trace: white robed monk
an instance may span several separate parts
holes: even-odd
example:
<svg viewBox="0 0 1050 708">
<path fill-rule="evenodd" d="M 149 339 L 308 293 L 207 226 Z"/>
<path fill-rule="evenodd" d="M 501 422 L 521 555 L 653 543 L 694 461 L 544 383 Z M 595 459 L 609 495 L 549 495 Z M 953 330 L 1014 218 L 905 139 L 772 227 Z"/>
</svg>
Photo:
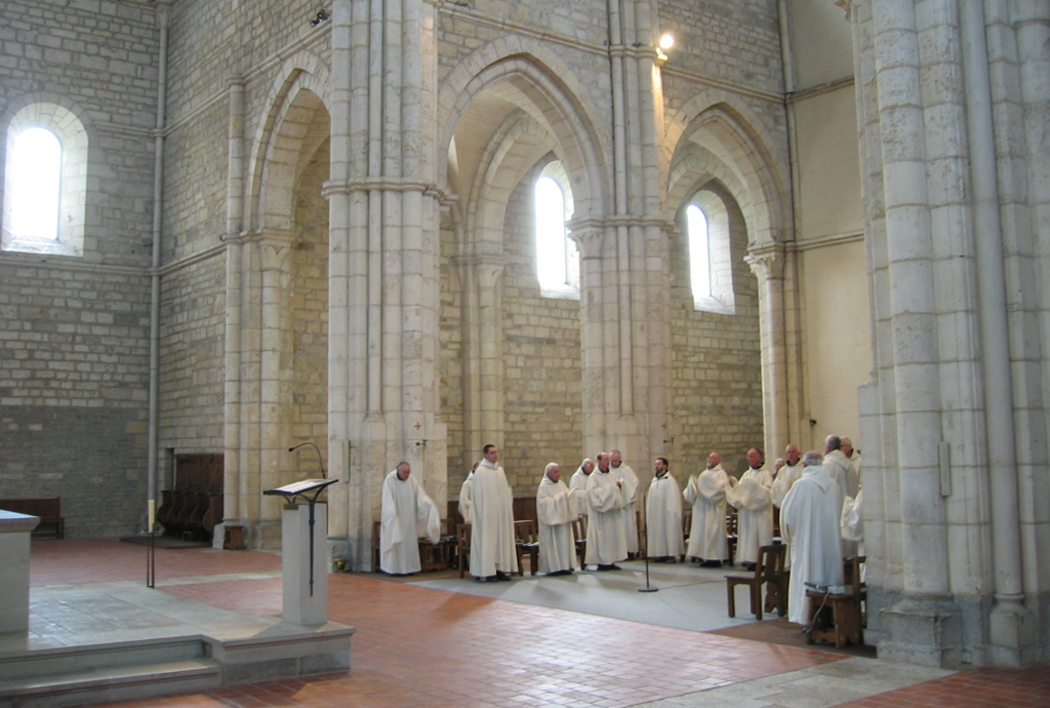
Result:
<svg viewBox="0 0 1050 708">
<path fill-rule="evenodd" d="M 436 506 L 415 478 L 411 476 L 410 464 L 402 460 L 383 482 L 380 531 L 380 568 L 383 572 L 394 575 L 401 575 L 415 573 L 421 570 L 418 541 L 419 536 L 426 536 L 433 544 L 440 540 L 440 519 Z"/>
<path fill-rule="evenodd" d="M 770 491 L 772 504 L 778 509 L 782 507 L 783 501 L 787 493 L 796 481 L 801 478 L 802 472 L 804 467 L 801 460 L 801 455 L 797 445 L 789 444 L 785 452 L 785 463 L 776 476 Z"/>
<path fill-rule="evenodd" d="M 772 504 L 777 509 L 781 508 L 786 495 L 795 482 L 802 477 L 803 466 L 799 449 L 795 444 L 789 444 L 785 452 L 785 463 L 776 476 L 770 491 Z M 790 569 L 790 553 L 785 559 L 785 568 Z"/>
<path fill-rule="evenodd" d="M 628 502 L 623 492 L 623 485 L 618 475 L 609 468 L 609 453 L 603 452 L 597 456 L 597 468 L 587 479 L 588 519 L 587 546 L 584 564 L 596 564 L 599 570 L 620 570 L 616 563 L 627 558 L 627 543 L 622 510 Z"/>
<path fill-rule="evenodd" d="M 647 556 L 661 562 L 674 562 L 684 551 L 682 520 L 682 496 L 677 481 L 669 472 L 669 463 L 665 457 L 657 457 L 654 461 L 654 476 L 650 483 L 646 497 L 645 507 Z"/>
<path fill-rule="evenodd" d="M 841 449 L 841 439 L 835 435 L 829 435 L 825 441 L 825 451 L 822 465 L 829 477 L 836 482 L 838 493 L 838 504 L 840 512 L 842 502 L 845 497 L 849 495 L 849 461 Z"/>
<path fill-rule="evenodd" d="M 843 436 L 841 439 L 841 450 L 843 454 L 847 459 L 849 466 L 847 478 L 846 495 L 852 497 L 856 498 L 861 488 L 861 469 L 862 461 L 861 454 L 853 448 L 852 442 L 850 438 Z"/>
<path fill-rule="evenodd" d="M 864 535 L 862 509 L 863 499 L 863 489 L 861 489 L 855 498 L 847 497 L 844 501 L 840 521 L 840 532 L 843 539 L 857 543 L 857 555 L 864 555 Z"/>
<path fill-rule="evenodd" d="M 835 435 L 829 435 L 825 441 L 824 459 L 822 465 L 829 477 L 837 483 L 838 494 L 837 499 L 837 510 L 840 517 L 845 497 L 854 495 L 850 493 L 850 464 L 849 459 L 842 449 L 842 439 Z M 842 538 L 841 545 L 841 553 L 843 557 L 853 555 L 856 551 L 856 543 Z"/>
<path fill-rule="evenodd" d="M 729 485 L 729 477 L 722 467 L 720 455 L 716 452 L 711 452 L 708 457 L 706 470 L 695 478 L 691 477 L 683 494 L 684 500 L 692 506 L 692 515 L 687 556 L 700 559 L 706 563 L 720 565 L 728 556 L 726 533 L 726 490 Z"/>
<path fill-rule="evenodd" d="M 727 501 L 737 509 L 737 547 L 736 562 L 749 565 L 757 563 L 760 547 L 772 543 L 772 504 L 770 491 L 773 483 L 772 474 L 763 467 L 763 455 L 756 447 L 747 451 L 749 468 L 738 481 L 730 477 L 730 486 L 727 490 Z"/>
<path fill-rule="evenodd" d="M 623 508 L 624 524 L 627 542 L 628 555 L 636 555 L 639 551 L 639 537 L 637 521 L 637 498 L 639 483 L 637 476 L 631 467 L 623 463 L 621 452 L 615 449 L 610 452 L 610 466 L 613 472 L 618 475 L 622 483 L 622 488 L 624 496 L 628 501 L 627 505 Z"/>
<path fill-rule="evenodd" d="M 594 461 L 589 458 L 585 458 L 570 479 L 569 486 L 570 490 L 579 490 L 578 494 L 574 497 L 574 503 L 578 518 L 582 518 L 586 521 L 588 510 L 588 506 L 586 494 L 587 482 L 588 478 L 594 470 Z"/>
<path fill-rule="evenodd" d="M 577 518 L 575 506 L 575 497 L 583 494 L 572 491 L 560 478 L 560 466 L 552 462 L 545 467 L 544 475 L 538 487 L 536 500 L 538 521 L 539 553 L 538 563 L 540 572 L 549 575 L 564 575 L 573 573 L 576 559 L 575 545 L 571 523 Z"/>
<path fill-rule="evenodd" d="M 804 470 L 801 478 L 788 493 L 781 510 L 781 530 L 783 539 L 789 544 L 792 563 L 788 597 L 788 615 L 791 622 L 805 624 L 810 620 L 805 583 L 829 586 L 843 584 L 843 566 L 839 542 L 839 517 L 836 512 L 837 504 L 837 485 L 820 465 L 821 457 L 817 451 L 809 451 L 803 458 Z"/>
<path fill-rule="evenodd" d="M 470 574 L 476 578 L 483 580 L 511 580 L 510 575 L 518 571 L 513 520 L 513 496 L 503 468 L 498 465 L 498 448 L 491 443 L 484 446 L 484 457 L 475 469 L 471 483 L 471 493 L 473 504 L 473 514 L 470 563 Z"/>
<path fill-rule="evenodd" d="M 468 474 L 461 487 L 458 503 L 458 510 L 464 521 L 465 524 L 473 524 L 473 509 L 472 486 L 474 472 L 477 468 L 479 463 L 475 462 L 471 470 Z"/>
</svg>

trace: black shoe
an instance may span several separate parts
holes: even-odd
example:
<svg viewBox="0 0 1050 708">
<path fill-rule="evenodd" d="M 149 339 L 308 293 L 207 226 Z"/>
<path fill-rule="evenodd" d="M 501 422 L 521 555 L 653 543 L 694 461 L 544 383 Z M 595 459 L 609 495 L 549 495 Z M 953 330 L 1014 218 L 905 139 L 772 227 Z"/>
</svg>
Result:
<svg viewBox="0 0 1050 708">
<path fill-rule="evenodd" d="M 497 581 L 511 581 L 512 577 L 506 573 L 501 571 L 497 571 L 497 573 L 495 577 Z"/>
<path fill-rule="evenodd" d="M 597 570 L 604 571 L 621 570 L 621 568 L 615 564 L 598 564 Z"/>
<path fill-rule="evenodd" d="M 475 579 L 479 582 L 497 582 L 498 577 L 494 575 L 495 576 L 490 576 L 478 577 Z"/>
</svg>

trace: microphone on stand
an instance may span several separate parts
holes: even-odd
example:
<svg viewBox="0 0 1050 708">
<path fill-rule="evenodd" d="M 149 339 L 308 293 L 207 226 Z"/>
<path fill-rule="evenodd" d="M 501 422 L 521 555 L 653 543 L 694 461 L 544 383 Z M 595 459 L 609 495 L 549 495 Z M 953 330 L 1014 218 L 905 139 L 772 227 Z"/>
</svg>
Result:
<svg viewBox="0 0 1050 708">
<path fill-rule="evenodd" d="M 648 508 L 647 501 L 649 493 L 648 490 L 644 497 L 645 520 L 643 525 L 645 541 L 645 562 L 646 584 L 645 588 L 638 588 L 638 592 L 656 592 L 660 588 L 650 587 L 649 563 L 648 542 Z"/>
<path fill-rule="evenodd" d="M 291 447 L 287 449 L 290 452 L 294 451 L 304 446 L 309 445 L 313 447 L 317 453 L 322 474 L 322 478 L 327 478 L 326 472 L 324 468 L 323 459 L 320 449 L 313 441 L 307 441 Z"/>
</svg>

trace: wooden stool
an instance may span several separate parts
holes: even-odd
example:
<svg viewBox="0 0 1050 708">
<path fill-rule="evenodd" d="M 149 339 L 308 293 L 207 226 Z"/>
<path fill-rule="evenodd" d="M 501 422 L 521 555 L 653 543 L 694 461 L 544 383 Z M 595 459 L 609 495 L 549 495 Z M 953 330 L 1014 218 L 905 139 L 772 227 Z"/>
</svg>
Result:
<svg viewBox="0 0 1050 708">
<path fill-rule="evenodd" d="M 847 643 L 857 645 L 862 644 L 860 597 L 850 588 L 843 594 L 832 595 L 812 590 L 807 591 L 806 596 L 810 601 L 809 622 L 810 630 L 807 635 L 807 643 L 812 643 L 819 640 L 833 642 L 838 649 L 844 647 Z"/>
</svg>

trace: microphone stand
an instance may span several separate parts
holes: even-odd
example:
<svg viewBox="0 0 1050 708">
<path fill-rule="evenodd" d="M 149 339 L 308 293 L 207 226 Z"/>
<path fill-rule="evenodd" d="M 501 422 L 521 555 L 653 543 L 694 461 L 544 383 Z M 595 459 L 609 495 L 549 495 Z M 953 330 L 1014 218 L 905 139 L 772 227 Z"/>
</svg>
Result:
<svg viewBox="0 0 1050 708">
<path fill-rule="evenodd" d="M 646 513 L 643 528 L 644 528 L 645 546 L 645 563 L 646 585 L 644 588 L 638 588 L 638 592 L 655 592 L 659 590 L 659 588 L 651 587 L 650 584 L 649 563 L 648 542 L 648 511 L 647 500 L 649 496 L 649 492 L 647 492 L 645 496 L 646 503 L 644 506 Z"/>
<path fill-rule="evenodd" d="M 316 443 L 310 440 L 288 448 L 288 452 L 294 451 L 304 446 L 309 445 L 314 448 L 319 458 L 320 469 L 321 469 L 323 479 L 327 477 L 323 461 L 323 457 L 319 448 Z"/>
</svg>

